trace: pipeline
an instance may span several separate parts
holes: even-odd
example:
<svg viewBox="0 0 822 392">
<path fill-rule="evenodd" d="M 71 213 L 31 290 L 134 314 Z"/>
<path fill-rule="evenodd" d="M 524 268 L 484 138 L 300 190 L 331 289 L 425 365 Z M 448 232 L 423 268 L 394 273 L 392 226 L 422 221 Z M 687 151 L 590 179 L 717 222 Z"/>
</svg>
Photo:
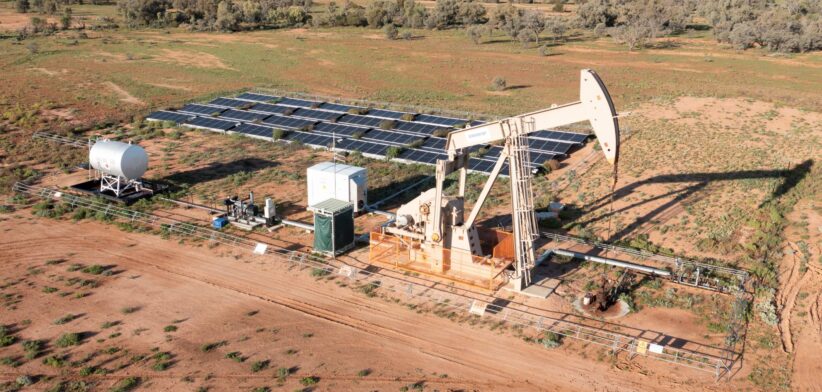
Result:
<svg viewBox="0 0 822 392">
<path fill-rule="evenodd" d="M 306 223 L 296 221 L 286 220 L 284 219 L 280 222 L 284 225 L 292 226 L 311 231 L 313 232 L 314 230 L 314 226 Z"/>
<path fill-rule="evenodd" d="M 549 253 L 586 260 L 587 261 L 595 262 L 634 270 L 654 275 L 666 277 L 670 277 L 671 273 L 666 270 L 650 267 L 640 265 L 626 262 L 578 253 L 561 249 L 552 249 Z"/>
</svg>

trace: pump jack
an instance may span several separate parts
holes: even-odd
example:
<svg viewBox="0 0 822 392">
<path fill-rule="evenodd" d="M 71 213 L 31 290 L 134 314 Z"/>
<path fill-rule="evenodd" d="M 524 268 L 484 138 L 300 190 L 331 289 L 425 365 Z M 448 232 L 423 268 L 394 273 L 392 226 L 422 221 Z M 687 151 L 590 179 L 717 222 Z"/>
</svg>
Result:
<svg viewBox="0 0 822 392">
<path fill-rule="evenodd" d="M 385 227 L 384 232 L 419 241 L 419 246 L 413 250 L 424 255 L 424 259 L 430 261 L 431 271 L 442 272 L 458 263 L 470 263 L 478 257 L 484 257 L 475 221 L 491 189 L 506 161 L 508 161 L 513 210 L 512 214 L 514 243 L 514 271 L 508 275 L 511 290 L 520 291 L 531 283 L 531 271 L 535 263 L 534 241 L 538 238 L 537 223 L 534 209 L 527 135 L 538 130 L 548 129 L 585 121 L 590 122 L 606 160 L 614 167 L 614 181 L 616 181 L 616 166 L 619 154 L 619 130 L 617 114 L 610 96 L 600 77 L 593 70 L 583 69 L 581 73 L 579 101 L 549 108 L 451 132 L 448 136 L 446 146 L 448 158 L 436 162 L 436 187 L 427 191 L 398 209 L 394 223 Z M 504 140 L 503 150 L 468 217 L 464 220 L 464 198 L 469 158 L 467 149 L 473 146 L 486 145 L 499 140 Z M 459 170 L 458 194 L 454 196 L 443 195 L 443 184 L 446 176 Z"/>
</svg>

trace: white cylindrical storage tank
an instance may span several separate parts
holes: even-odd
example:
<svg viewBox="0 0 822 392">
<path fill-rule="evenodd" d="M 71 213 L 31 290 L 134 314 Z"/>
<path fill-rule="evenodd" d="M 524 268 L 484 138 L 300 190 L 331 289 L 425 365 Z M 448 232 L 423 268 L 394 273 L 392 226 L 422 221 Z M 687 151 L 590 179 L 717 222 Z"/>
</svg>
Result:
<svg viewBox="0 0 822 392">
<path fill-rule="evenodd" d="M 129 180 L 139 179 L 147 170 L 148 158 L 144 149 L 136 145 L 115 141 L 103 140 L 92 145 L 89 155 L 89 160 L 91 167 L 104 173 L 109 175 L 122 177 Z"/>
</svg>

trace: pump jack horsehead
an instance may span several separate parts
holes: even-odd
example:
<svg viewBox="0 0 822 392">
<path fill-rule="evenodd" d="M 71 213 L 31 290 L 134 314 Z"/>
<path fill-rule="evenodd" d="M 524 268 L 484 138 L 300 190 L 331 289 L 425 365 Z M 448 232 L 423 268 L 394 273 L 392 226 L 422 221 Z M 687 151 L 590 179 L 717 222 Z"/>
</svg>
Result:
<svg viewBox="0 0 822 392">
<path fill-rule="evenodd" d="M 527 135 L 538 130 L 550 129 L 579 122 L 588 121 L 592 127 L 607 161 L 614 167 L 614 182 L 619 152 L 619 129 L 617 115 L 611 97 L 599 76 L 593 70 L 583 69 L 581 73 L 579 101 L 549 108 L 451 132 L 447 139 L 448 159 L 436 162 L 436 188 L 430 189 L 398 209 L 395 223 L 385 228 L 386 232 L 420 242 L 415 251 L 424 255 L 423 259 L 430 263 L 431 272 L 442 273 L 460 263 L 470 263 L 478 257 L 484 257 L 478 231 L 475 225 L 477 217 L 495 181 L 507 160 L 511 185 L 514 259 L 514 270 L 507 272 L 510 288 L 519 292 L 531 283 L 531 271 L 535 262 L 534 241 L 538 236 L 533 200 Z M 504 141 L 503 150 L 468 217 L 464 219 L 464 203 L 467 169 L 469 160 L 468 147 L 486 145 L 499 140 Z M 443 195 L 443 183 L 447 175 L 459 170 L 459 183 L 457 195 Z"/>
</svg>

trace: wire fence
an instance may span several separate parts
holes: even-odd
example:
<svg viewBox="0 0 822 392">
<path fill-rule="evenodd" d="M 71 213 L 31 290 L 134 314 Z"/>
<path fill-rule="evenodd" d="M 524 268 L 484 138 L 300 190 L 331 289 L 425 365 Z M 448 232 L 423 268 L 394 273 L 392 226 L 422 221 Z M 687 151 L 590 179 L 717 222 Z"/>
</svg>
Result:
<svg viewBox="0 0 822 392">
<path fill-rule="evenodd" d="M 713 374 L 717 380 L 730 371 L 734 364 L 737 355 L 721 348 L 699 345 L 699 351 L 661 344 L 660 337 L 644 338 L 584 324 L 575 320 L 576 316 L 569 314 L 558 316 L 541 314 L 542 310 L 522 304 L 515 305 L 499 299 L 489 300 L 474 297 L 456 292 L 452 287 L 444 287 L 419 279 L 405 278 L 383 274 L 379 268 L 360 268 L 344 263 L 337 259 L 331 260 L 309 253 L 283 249 L 247 238 L 168 218 L 137 211 L 107 203 L 100 200 L 64 193 L 55 189 L 16 183 L 12 189 L 18 193 L 65 204 L 74 208 L 84 208 L 121 221 L 158 228 L 162 232 L 221 244 L 251 251 L 291 267 L 307 268 L 320 271 L 319 275 L 338 275 L 358 284 L 357 288 L 370 296 L 376 295 L 374 291 L 379 289 L 410 301 L 434 304 L 435 312 L 446 315 L 460 315 L 496 323 L 524 331 L 530 328 L 536 334 L 546 336 L 550 333 L 563 337 L 597 345 L 608 349 L 614 354 L 627 353 L 631 359 L 636 355 Z M 611 327 L 625 329 L 625 325 Z M 639 331 L 640 335 L 648 331 Z"/>
</svg>

